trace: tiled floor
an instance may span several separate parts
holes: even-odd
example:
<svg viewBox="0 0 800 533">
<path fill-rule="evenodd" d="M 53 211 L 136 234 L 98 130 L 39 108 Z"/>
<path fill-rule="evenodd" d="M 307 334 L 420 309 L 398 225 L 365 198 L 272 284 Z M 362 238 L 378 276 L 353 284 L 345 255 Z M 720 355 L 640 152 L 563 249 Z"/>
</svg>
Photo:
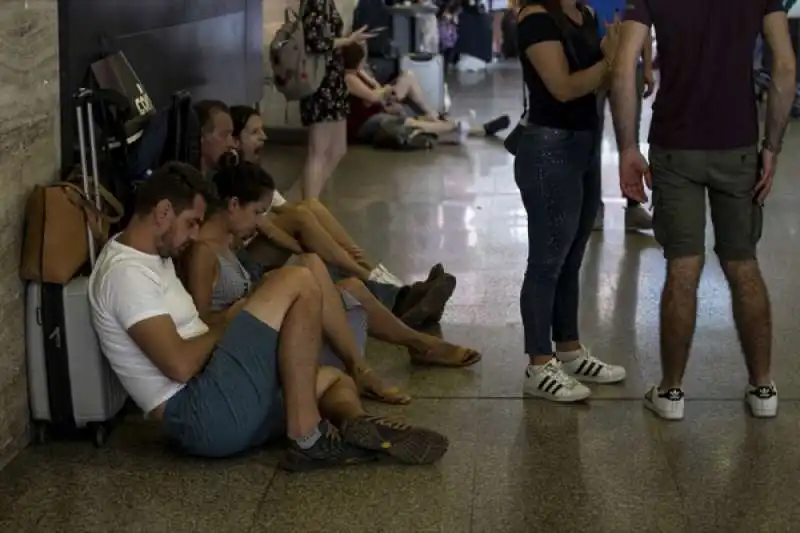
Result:
<svg viewBox="0 0 800 533">
<path fill-rule="evenodd" d="M 583 336 L 601 358 L 628 366 L 629 378 L 624 385 L 599 388 L 588 405 L 562 407 L 521 400 L 522 352 L 517 296 L 526 256 L 525 218 L 512 177 L 512 161 L 497 142 L 475 140 L 463 148 L 443 147 L 432 153 L 397 154 L 354 149 L 339 168 L 326 199 L 360 242 L 404 278 L 419 278 L 437 260 L 458 276 L 459 286 L 442 324 L 445 336 L 483 350 L 484 360 L 469 370 L 423 370 L 412 368 L 400 350 L 374 343 L 369 359 L 413 393 L 416 399 L 408 408 L 374 407 L 377 412 L 401 414 L 449 434 L 453 446 L 441 464 L 431 468 L 365 467 L 297 475 L 276 472 L 277 451 L 270 450 L 227 461 L 196 461 L 177 457 L 164 449 L 157 428 L 138 420 L 125 421 L 102 451 L 81 443 L 62 443 L 30 448 L 0 474 L 0 532 L 173 532 L 510 533 L 547 532 L 626 533 L 684 532 L 713 533 L 798 531 L 800 489 L 799 361 L 794 350 L 800 339 L 795 311 L 800 310 L 796 274 L 800 271 L 798 185 L 791 180 L 800 169 L 800 135 L 790 132 L 774 191 L 768 203 L 762 257 L 774 307 L 776 379 L 782 396 L 781 416 L 773 421 L 748 419 L 740 402 L 746 377 L 729 310 L 729 297 L 720 269 L 711 255 L 701 288 L 698 332 L 686 387 L 689 400 L 685 422 L 663 423 L 644 412 L 639 401 L 646 383 L 658 378 L 657 303 L 665 264 L 650 236 L 624 234 L 615 178 L 616 161 L 610 132 L 606 144 L 605 192 L 608 199 L 607 230 L 592 237 L 585 262 L 582 301 Z M 474 75 L 460 83 L 453 94 L 459 109 L 475 108 L 482 119 L 499 112 L 519 113 L 520 78 L 513 69 L 501 69 L 489 76 Z M 297 175 L 303 150 L 282 148 L 274 151 L 272 171 L 285 180 Z"/>
</svg>

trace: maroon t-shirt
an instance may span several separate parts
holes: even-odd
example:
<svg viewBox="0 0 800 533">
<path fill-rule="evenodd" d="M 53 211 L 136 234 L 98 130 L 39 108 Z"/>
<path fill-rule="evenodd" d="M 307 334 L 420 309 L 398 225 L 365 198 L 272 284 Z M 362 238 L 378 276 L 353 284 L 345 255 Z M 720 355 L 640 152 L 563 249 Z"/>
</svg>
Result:
<svg viewBox="0 0 800 533">
<path fill-rule="evenodd" d="M 653 106 L 653 116 L 649 141 L 653 145 L 669 149 L 719 150 L 739 148 L 758 144 L 758 123 L 753 74 L 755 44 L 767 14 L 784 9 L 782 0 L 628 0 L 624 19 L 639 22 L 655 28 L 660 69 L 660 87 Z"/>
</svg>

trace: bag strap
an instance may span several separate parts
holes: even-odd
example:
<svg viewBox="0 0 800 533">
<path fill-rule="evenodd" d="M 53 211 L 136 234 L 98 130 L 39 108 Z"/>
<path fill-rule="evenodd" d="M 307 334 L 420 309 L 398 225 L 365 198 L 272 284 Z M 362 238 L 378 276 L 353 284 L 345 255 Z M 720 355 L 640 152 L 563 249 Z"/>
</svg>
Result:
<svg viewBox="0 0 800 533">
<path fill-rule="evenodd" d="M 55 184 L 56 187 L 74 191 L 79 196 L 81 207 L 90 211 L 96 216 L 106 222 L 113 224 L 119 222 L 124 215 L 124 209 L 120 202 L 106 189 L 102 185 L 98 185 L 100 197 L 111 207 L 115 214 L 111 215 L 107 214 L 97 207 L 86 195 L 81 187 L 69 181 L 62 181 Z M 94 189 L 93 184 L 89 188 Z M 95 191 L 90 190 L 90 193 Z"/>
</svg>

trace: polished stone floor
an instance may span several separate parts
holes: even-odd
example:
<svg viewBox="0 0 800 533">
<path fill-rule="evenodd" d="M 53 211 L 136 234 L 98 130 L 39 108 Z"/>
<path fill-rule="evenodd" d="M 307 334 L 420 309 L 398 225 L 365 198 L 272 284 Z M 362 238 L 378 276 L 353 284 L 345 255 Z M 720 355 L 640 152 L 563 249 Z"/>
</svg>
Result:
<svg viewBox="0 0 800 533">
<path fill-rule="evenodd" d="M 429 468 L 372 466 L 296 475 L 276 471 L 277 451 L 268 450 L 225 461 L 197 461 L 177 457 L 166 451 L 156 428 L 135 418 L 125 422 L 102 451 L 82 443 L 55 443 L 28 449 L 0 474 L 0 532 L 164 532 L 517 533 L 794 532 L 800 519 L 800 425 L 800 361 L 795 350 L 800 338 L 795 311 L 800 309 L 800 289 L 794 280 L 800 271 L 798 185 L 792 181 L 800 171 L 800 135 L 790 131 L 774 191 L 767 205 L 762 259 L 774 306 L 776 380 L 783 399 L 779 418 L 767 421 L 751 420 L 741 405 L 745 373 L 730 314 L 728 293 L 719 267 L 711 254 L 701 288 L 698 330 L 686 385 L 686 420 L 670 424 L 653 418 L 641 405 L 642 390 L 659 376 L 657 306 L 664 270 L 663 259 L 651 236 L 625 233 L 615 174 L 616 156 L 609 127 L 605 148 L 604 190 L 608 203 L 606 231 L 593 235 L 585 260 L 582 300 L 582 335 L 601 358 L 627 366 L 629 378 L 623 385 L 599 387 L 586 405 L 558 406 L 521 399 L 522 339 L 517 297 L 526 257 L 526 220 L 512 177 L 512 161 L 497 141 L 474 140 L 464 147 L 442 147 L 431 153 L 398 154 L 352 149 L 330 184 L 326 200 L 361 243 L 407 280 L 422 277 L 433 262 L 442 261 L 458 278 L 458 288 L 443 322 L 445 336 L 483 350 L 484 360 L 469 370 L 413 369 L 401 351 L 375 343 L 369 347 L 369 360 L 416 396 L 407 408 L 375 407 L 376 412 L 398 414 L 448 433 L 453 448 L 439 465 Z M 453 86 L 458 110 L 475 109 L 481 119 L 500 112 L 519 113 L 520 76 L 514 69 L 499 69 L 489 75 L 471 75 Z M 287 181 L 298 174 L 303 150 L 280 147 L 270 151 L 273 173 Z"/>
</svg>

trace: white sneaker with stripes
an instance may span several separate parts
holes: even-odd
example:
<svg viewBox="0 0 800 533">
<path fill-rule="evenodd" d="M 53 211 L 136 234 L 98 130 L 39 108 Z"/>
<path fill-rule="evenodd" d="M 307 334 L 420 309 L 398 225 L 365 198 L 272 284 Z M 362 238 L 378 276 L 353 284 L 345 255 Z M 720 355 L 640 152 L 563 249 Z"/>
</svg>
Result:
<svg viewBox="0 0 800 533">
<path fill-rule="evenodd" d="M 626 371 L 624 367 L 617 365 L 608 364 L 593 356 L 587 347 L 582 346 L 580 350 L 575 352 L 559 353 L 556 355 L 562 363 L 564 371 L 579 380 L 585 382 L 604 384 L 616 383 L 622 381 L 626 378 Z"/>
<path fill-rule="evenodd" d="M 657 386 L 653 386 L 645 393 L 644 400 L 644 406 L 660 417 L 666 420 L 682 420 L 684 417 L 684 408 L 685 404 L 684 397 L 684 392 L 679 388 L 671 388 L 662 392 Z"/>
<path fill-rule="evenodd" d="M 753 416 L 759 418 L 769 418 L 777 416 L 778 406 L 778 396 L 777 389 L 774 383 L 770 383 L 770 385 L 762 386 L 758 386 L 748 385 L 745 394 L 745 401 Z"/>
<path fill-rule="evenodd" d="M 576 402 L 584 400 L 589 397 L 591 393 L 590 389 L 563 371 L 561 363 L 556 358 L 552 359 L 544 365 L 529 365 L 526 370 L 526 376 L 523 389 L 524 395 L 541 398 L 556 402 Z"/>
</svg>

